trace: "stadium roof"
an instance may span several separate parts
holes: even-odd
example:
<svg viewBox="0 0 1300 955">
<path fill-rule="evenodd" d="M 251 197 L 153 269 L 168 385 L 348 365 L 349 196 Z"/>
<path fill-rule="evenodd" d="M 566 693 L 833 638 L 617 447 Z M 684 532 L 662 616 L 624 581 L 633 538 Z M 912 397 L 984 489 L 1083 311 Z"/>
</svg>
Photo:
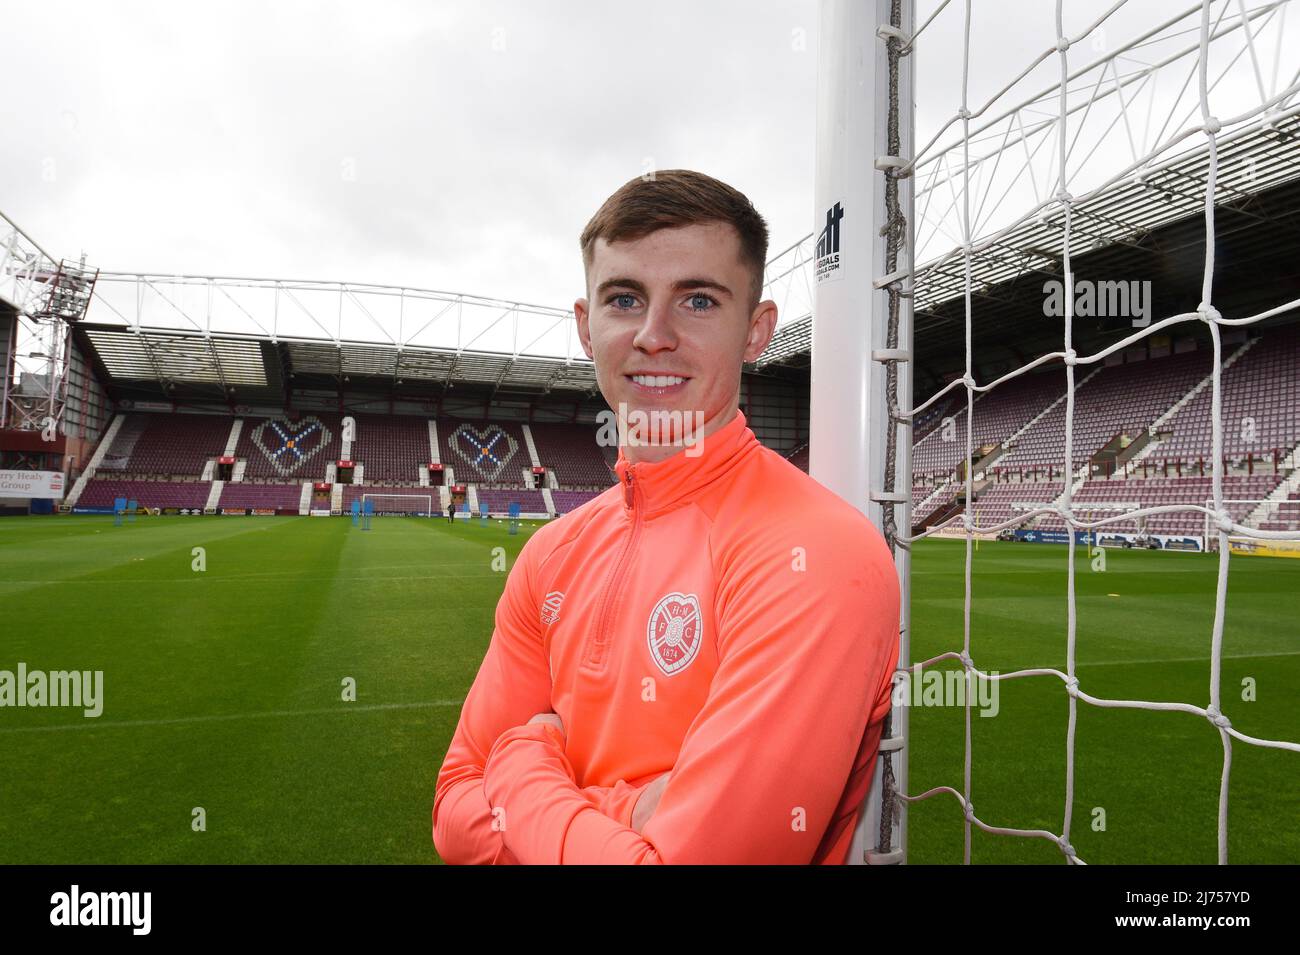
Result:
<svg viewBox="0 0 1300 955">
<path fill-rule="evenodd" d="M 535 394 L 565 393 L 577 397 L 593 394 L 597 389 L 594 366 L 590 361 L 559 361 L 554 359 L 423 347 L 400 348 L 361 342 L 290 339 L 271 340 L 265 336 L 112 325 L 82 322 L 73 331 L 82 350 L 92 358 L 113 397 L 134 399 L 211 399 L 247 404 L 287 402 L 291 390 L 305 389 L 336 390 L 414 399 L 436 397 L 455 385 L 464 393 L 496 394 L 500 390 Z"/>
<path fill-rule="evenodd" d="M 598 394 L 594 366 L 577 347 L 571 311 L 451 293 L 340 283 L 101 272 L 89 318 L 77 326 L 76 339 L 96 364 L 110 393 L 119 398 L 214 398 L 241 403 L 284 402 L 295 389 L 339 390 L 425 399 L 459 386 L 459 395 L 554 395 L 585 399 Z M 1203 212 L 1207 154 L 1199 147 L 1075 203 L 1072 215 L 1072 260 L 1077 277 L 1155 279 L 1153 320 L 1196 308 L 1204 257 Z M 1219 144 L 1216 227 L 1216 302 L 1221 311 L 1265 308 L 1300 296 L 1294 257 L 1300 246 L 1300 116 L 1294 112 L 1226 138 Z M 1060 346 L 1060 323 L 1044 320 L 1043 279 L 1060 275 L 1063 234 L 1060 210 L 1045 210 L 977 247 L 971 261 L 975 352 L 984 377 Z M 914 351 L 918 389 L 933 388 L 961 370 L 964 314 L 962 257 L 950 252 L 916 269 Z M 751 373 L 803 377 L 810 365 L 811 315 L 784 323 Z M 810 285 L 812 235 L 768 263 L 768 295 L 785 279 Z M 1083 354 L 1132 332 L 1129 323 L 1075 322 L 1076 348 Z M 373 333 L 370 340 L 343 338 L 343 328 Z"/>
<path fill-rule="evenodd" d="M 1204 259 L 1204 209 L 1208 152 L 1201 146 L 1144 172 L 1141 181 L 1130 176 L 1073 205 L 1071 221 L 1071 261 L 1076 278 L 1153 280 L 1154 321 L 1197 307 Z M 1216 262 L 1215 303 L 1227 318 L 1231 308 L 1248 314 L 1300 297 L 1300 279 L 1293 263 L 1300 248 L 1300 117 L 1295 108 L 1281 118 L 1220 139 L 1216 185 Z M 984 365 L 999 368 L 1022 364 L 1029 357 L 1061 347 L 1061 323 L 1048 321 L 1043 314 L 1043 281 L 1060 277 L 1064 235 L 1061 210 L 1051 209 L 1018 224 L 975 248 L 971 258 L 974 351 Z M 956 249 L 916 268 L 914 283 L 914 354 L 919 381 L 937 384 L 964 367 L 964 259 Z M 810 363 L 811 314 L 781 326 L 760 362 L 805 367 Z M 1127 321 L 1105 325 L 1075 321 L 1075 347 L 1080 353 L 1102 347 L 1134 331 Z"/>
<path fill-rule="evenodd" d="M 955 115 L 911 158 L 917 265 L 906 289 L 914 304 L 913 369 L 917 390 L 933 389 L 964 369 L 965 274 L 959 197 L 968 197 L 975 372 L 982 380 L 1061 346 L 1061 323 L 1043 315 L 1043 281 L 1061 276 L 1065 231 L 1056 189 L 1062 179 L 1071 192 L 1071 260 L 1076 279 L 1151 280 L 1152 321 L 1196 309 L 1205 257 L 1203 207 L 1211 147 L 1197 118 L 1205 108 L 1190 80 L 1200 60 L 1199 8 L 1191 8 L 1090 58 L 1080 46 L 1070 53 L 1070 75 L 1023 96 L 1020 81 L 1037 82 L 1032 65 L 961 123 Z M 456 387 L 478 394 L 594 396 L 595 370 L 579 346 L 570 310 L 432 290 L 350 283 L 101 272 L 89 312 L 75 333 L 115 396 L 222 396 L 240 401 L 280 400 L 305 387 L 424 397 Z M 1226 317 L 1250 315 L 1300 298 L 1293 258 L 1300 245 L 1300 110 L 1297 77 L 1281 87 L 1261 75 L 1255 49 L 1275 27 L 1280 50 L 1284 31 L 1277 2 L 1222 11 L 1207 39 L 1218 56 L 1203 70 L 1221 120 L 1216 120 L 1215 304 Z M 804 379 L 810 364 L 814 236 L 809 235 L 768 261 L 765 289 L 787 319 L 751 373 Z M 0 238 L 6 238 L 0 295 L 24 309 L 55 265 L 30 238 L 0 216 Z M 1084 355 L 1133 332 L 1129 321 L 1075 321 L 1073 346 Z"/>
</svg>

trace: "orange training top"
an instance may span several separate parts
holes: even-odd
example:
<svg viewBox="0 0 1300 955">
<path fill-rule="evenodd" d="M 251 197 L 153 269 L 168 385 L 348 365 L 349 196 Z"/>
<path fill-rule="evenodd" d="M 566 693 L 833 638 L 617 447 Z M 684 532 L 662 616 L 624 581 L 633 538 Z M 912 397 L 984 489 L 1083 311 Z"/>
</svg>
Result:
<svg viewBox="0 0 1300 955">
<path fill-rule="evenodd" d="M 539 530 L 526 543 L 510 572 L 495 614 L 495 629 L 438 776 L 433 811 L 433 843 L 447 863 L 844 863 L 872 776 L 898 652 L 900 594 L 894 564 L 883 537 L 861 512 L 758 441 L 739 411 L 729 423 L 664 461 L 629 463 L 621 447 L 616 469 L 620 484 Z M 641 835 L 629 827 L 640 788 L 670 770 L 669 782 Z M 535 714 L 554 710 L 566 732 L 544 723 L 525 725 Z"/>
</svg>

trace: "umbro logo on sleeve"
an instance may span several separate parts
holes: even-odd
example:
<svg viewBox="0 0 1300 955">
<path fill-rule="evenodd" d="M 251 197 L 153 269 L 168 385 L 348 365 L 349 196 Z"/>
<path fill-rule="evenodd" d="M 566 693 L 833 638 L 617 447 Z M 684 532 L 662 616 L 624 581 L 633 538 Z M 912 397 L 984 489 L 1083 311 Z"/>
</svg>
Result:
<svg viewBox="0 0 1300 955">
<path fill-rule="evenodd" d="M 541 609 L 541 621 L 544 626 L 550 626 L 558 621 L 560 608 L 564 598 L 564 593 L 559 591 L 553 591 L 547 594 Z"/>
</svg>

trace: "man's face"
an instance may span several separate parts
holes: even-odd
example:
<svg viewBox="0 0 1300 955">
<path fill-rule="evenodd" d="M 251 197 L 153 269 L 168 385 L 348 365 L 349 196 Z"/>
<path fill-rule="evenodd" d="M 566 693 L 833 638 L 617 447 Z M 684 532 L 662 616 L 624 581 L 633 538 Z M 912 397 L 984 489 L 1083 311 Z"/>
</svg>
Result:
<svg viewBox="0 0 1300 955">
<path fill-rule="evenodd" d="M 755 361 L 770 341 L 777 317 L 776 303 L 766 300 L 750 311 L 750 272 L 740 261 L 740 238 L 730 223 L 712 222 L 660 230 L 637 240 L 611 243 L 597 239 L 587 283 L 591 299 L 577 299 L 574 307 L 581 343 L 594 362 L 601 392 L 613 410 L 679 412 L 692 428 L 698 420 L 703 426 L 696 439 L 730 421 L 737 407 L 742 362 Z M 642 459 L 659 459 L 667 454 L 641 454 Z"/>
</svg>

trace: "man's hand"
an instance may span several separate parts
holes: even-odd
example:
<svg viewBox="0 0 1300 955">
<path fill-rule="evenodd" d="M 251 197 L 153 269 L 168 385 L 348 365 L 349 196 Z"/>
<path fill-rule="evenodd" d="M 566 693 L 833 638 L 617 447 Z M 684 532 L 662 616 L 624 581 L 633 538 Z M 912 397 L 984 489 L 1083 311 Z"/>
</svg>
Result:
<svg viewBox="0 0 1300 955">
<path fill-rule="evenodd" d="M 662 794 L 667 785 L 670 773 L 665 772 L 645 787 L 638 797 L 633 811 L 631 828 L 640 834 L 656 809 Z"/>
<path fill-rule="evenodd" d="M 667 785 L 670 773 L 664 772 L 643 788 L 635 803 L 632 819 L 632 827 L 639 835 L 657 807 L 663 792 Z M 528 722 L 528 726 L 534 723 L 548 723 L 556 727 L 567 740 L 567 735 L 561 718 L 553 712 L 535 714 Z"/>
<path fill-rule="evenodd" d="M 556 713 L 538 713 L 528 721 L 528 725 L 535 723 L 549 723 L 555 726 L 565 737 L 567 743 L 567 736 L 561 719 Z"/>
</svg>

